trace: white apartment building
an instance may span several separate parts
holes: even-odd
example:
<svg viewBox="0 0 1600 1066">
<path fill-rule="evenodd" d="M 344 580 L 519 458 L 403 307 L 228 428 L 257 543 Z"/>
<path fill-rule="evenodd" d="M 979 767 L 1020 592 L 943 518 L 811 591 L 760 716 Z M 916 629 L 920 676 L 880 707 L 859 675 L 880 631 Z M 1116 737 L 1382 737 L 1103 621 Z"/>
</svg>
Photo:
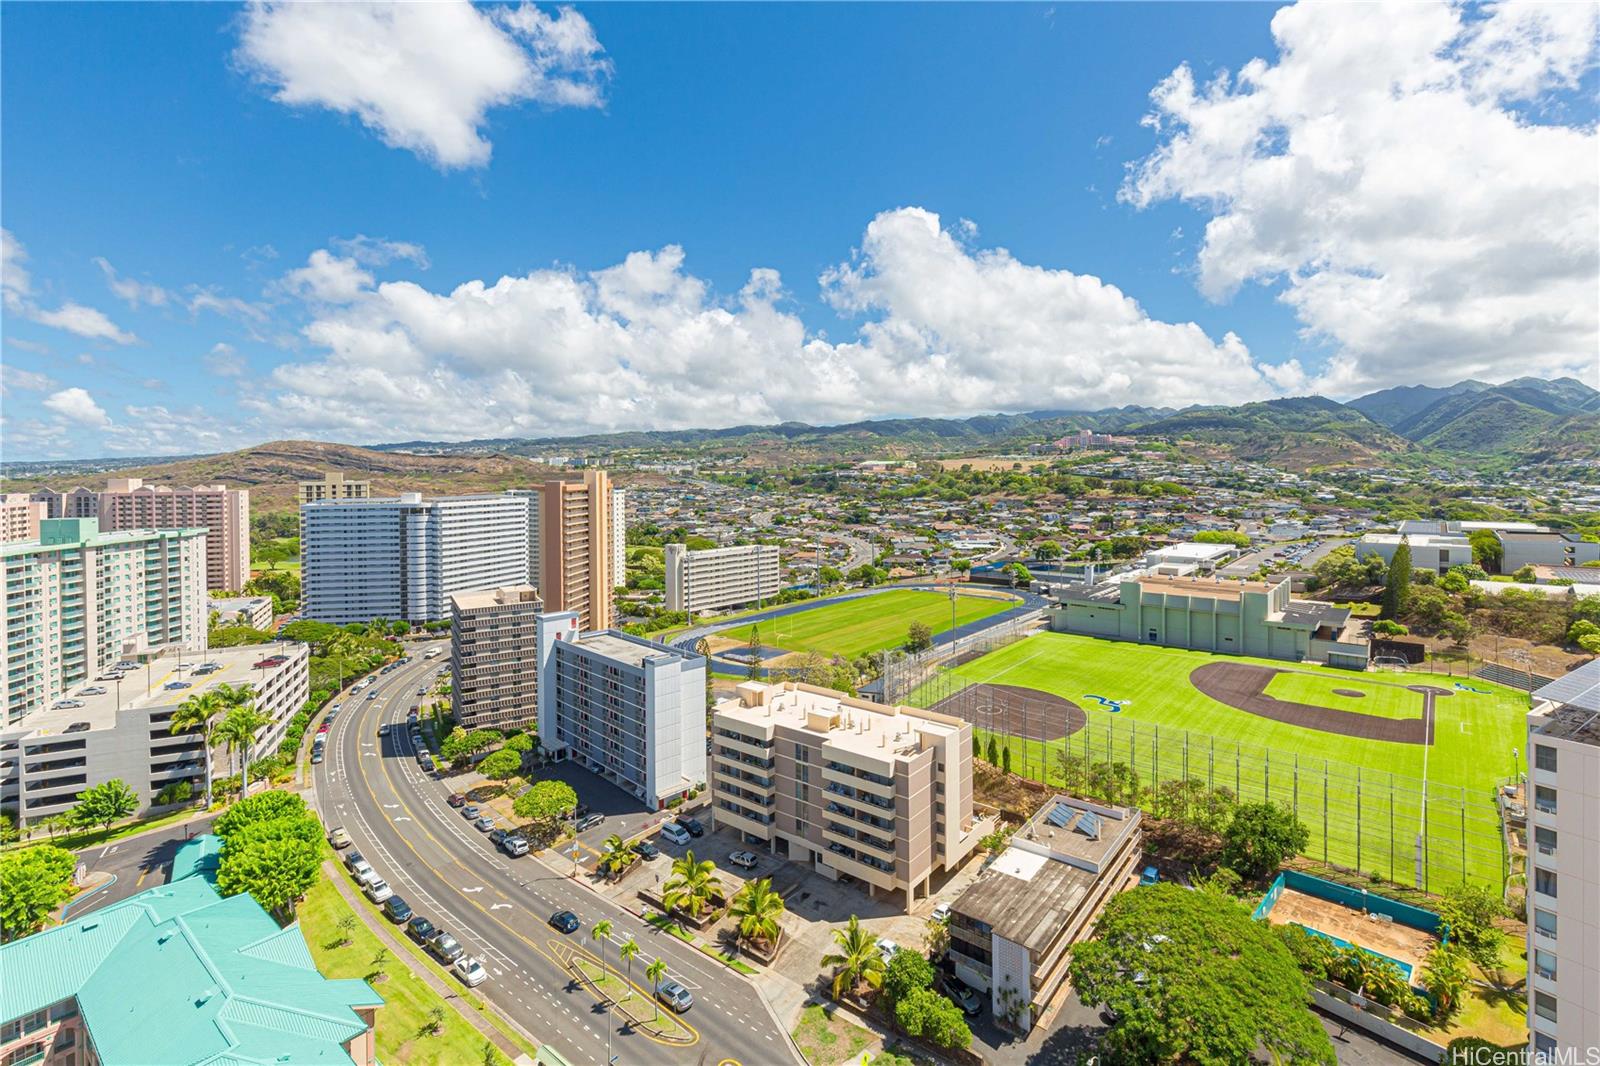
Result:
<svg viewBox="0 0 1600 1066">
<path fill-rule="evenodd" d="M 1580 1062 L 1600 1048 L 1600 660 L 1594 660 L 1532 693 L 1533 708 L 1527 716 L 1530 806 L 1528 813 L 1527 892 L 1528 1023 L 1533 1061 Z"/>
<path fill-rule="evenodd" d="M 682 544 L 667 544 L 664 550 L 667 610 L 700 612 L 726 609 L 773 597 L 781 590 L 780 550 L 776 545 L 744 545 L 691 551 Z"/>
<path fill-rule="evenodd" d="M 955 870 L 993 825 L 974 815 L 972 777 L 972 726 L 959 718 L 909 707 L 879 705 L 830 690 L 798 683 L 766 684 L 752 681 L 739 684 L 736 697 L 718 701 L 712 715 L 714 813 L 717 823 L 832 881 L 846 874 L 865 884 L 870 894 L 902 892 L 905 903 L 928 896 L 934 870 Z"/>
<path fill-rule="evenodd" d="M 206 532 L 207 566 L 207 589 L 239 591 L 250 578 L 250 500 L 248 490 L 228 488 L 222 484 L 176 487 L 146 485 L 139 479 L 109 479 L 106 489 L 99 494 L 99 518 L 101 530 L 116 531 L 161 528 L 203 528 Z"/>
<path fill-rule="evenodd" d="M 167 648 L 205 649 L 207 640 L 206 557 L 204 530 L 182 529 L 101 532 L 94 518 L 44 520 L 38 540 L 0 545 L 4 574 L 0 594 L 0 645 L 5 651 L 7 720 L 14 722 L 49 705 L 70 688 L 96 676 L 126 656 Z"/>
<path fill-rule="evenodd" d="M 16 810 L 23 825 L 70 810 L 82 790 L 115 777 L 127 782 L 139 798 L 138 814 L 148 810 L 164 787 L 188 780 L 195 798 L 202 794 L 204 782 L 203 741 L 195 730 L 174 735 L 169 725 L 175 711 L 186 699 L 222 684 L 252 687 L 255 708 L 268 719 L 252 744 L 251 761 L 275 751 L 291 719 L 309 697 L 308 670 L 310 646 L 294 642 L 204 651 L 197 655 L 161 655 L 127 670 L 93 677 L 68 692 L 80 706 L 43 709 L 21 721 L 0 726 L 0 807 Z M 219 777 L 233 772 L 221 748 L 213 751 L 213 774 Z"/>
<path fill-rule="evenodd" d="M 522 584 L 527 580 L 527 499 L 504 494 L 426 498 L 412 492 L 399 497 L 325 501 L 301 504 L 302 612 L 307 618 L 338 624 L 382 618 L 416 623 L 448 618 L 451 593 Z"/>
<path fill-rule="evenodd" d="M 670 799 L 706 783 L 706 682 L 704 657 L 617 631 L 581 632 L 581 616 L 576 610 L 543 614 L 538 620 L 538 731 L 543 751 L 555 758 L 576 761 L 630 793 L 653 810 L 663 809 Z"/>
<path fill-rule="evenodd" d="M 626 581 L 626 490 L 619 488 L 613 488 L 611 496 L 610 520 L 611 524 L 612 550 L 611 576 L 614 586 L 623 586 Z"/>
<path fill-rule="evenodd" d="M 494 589 L 451 594 L 451 670 L 454 712 L 460 724 L 469 729 L 525 724 L 535 718 L 538 666 L 536 635 L 541 602 L 533 586 L 524 584 Z"/>
</svg>

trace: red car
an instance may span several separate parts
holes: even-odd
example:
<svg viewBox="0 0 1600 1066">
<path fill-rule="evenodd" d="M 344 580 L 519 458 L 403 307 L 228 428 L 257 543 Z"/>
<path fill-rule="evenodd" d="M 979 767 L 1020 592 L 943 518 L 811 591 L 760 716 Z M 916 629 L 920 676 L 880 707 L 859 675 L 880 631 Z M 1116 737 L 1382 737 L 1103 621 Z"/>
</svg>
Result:
<svg viewBox="0 0 1600 1066">
<path fill-rule="evenodd" d="M 329 724 L 325 722 L 320 724 L 317 731 L 319 735 L 326 734 L 329 730 Z"/>
<path fill-rule="evenodd" d="M 463 794 L 459 793 L 453 793 L 448 798 L 447 803 L 452 808 L 459 808 L 465 805 L 467 801 L 467 797 Z"/>
</svg>

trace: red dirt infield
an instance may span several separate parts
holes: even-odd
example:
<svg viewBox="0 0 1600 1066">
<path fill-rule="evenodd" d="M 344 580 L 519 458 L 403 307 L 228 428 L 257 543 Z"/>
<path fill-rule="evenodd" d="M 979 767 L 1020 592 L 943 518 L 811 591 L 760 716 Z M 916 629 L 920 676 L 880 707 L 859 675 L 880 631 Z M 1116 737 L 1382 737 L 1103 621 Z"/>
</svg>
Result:
<svg viewBox="0 0 1600 1066">
<path fill-rule="evenodd" d="M 1020 686 L 981 683 L 972 685 L 939 701 L 930 710 L 966 720 L 975 727 L 1024 739 L 1049 741 L 1058 740 L 1077 732 L 1088 723 L 1084 711 L 1071 701 L 1057 695 Z"/>
</svg>

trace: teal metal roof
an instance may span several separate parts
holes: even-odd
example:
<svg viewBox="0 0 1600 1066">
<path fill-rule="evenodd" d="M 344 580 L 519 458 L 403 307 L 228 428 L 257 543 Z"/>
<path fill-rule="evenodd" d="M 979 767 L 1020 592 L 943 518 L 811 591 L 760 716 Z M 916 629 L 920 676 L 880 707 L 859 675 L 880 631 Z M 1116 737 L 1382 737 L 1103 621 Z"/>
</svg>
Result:
<svg viewBox="0 0 1600 1066">
<path fill-rule="evenodd" d="M 309 1063 L 349 1064 L 343 1044 L 367 1029 L 354 1007 L 379 1006 L 384 1001 L 362 980 L 326 980 L 315 968 L 298 926 L 282 928 L 248 895 L 220 898 L 204 869 L 216 846 L 202 837 L 183 848 L 174 867 L 192 870 L 189 875 L 76 920 L 0 948 L 0 1021 L 10 1020 L 74 995 L 105 1066 L 140 1066 L 144 1064 Z"/>
<path fill-rule="evenodd" d="M 198 874 L 214 883 L 222 845 L 221 838 L 213 834 L 204 834 L 185 843 L 174 856 L 169 882 L 176 882 Z"/>
</svg>

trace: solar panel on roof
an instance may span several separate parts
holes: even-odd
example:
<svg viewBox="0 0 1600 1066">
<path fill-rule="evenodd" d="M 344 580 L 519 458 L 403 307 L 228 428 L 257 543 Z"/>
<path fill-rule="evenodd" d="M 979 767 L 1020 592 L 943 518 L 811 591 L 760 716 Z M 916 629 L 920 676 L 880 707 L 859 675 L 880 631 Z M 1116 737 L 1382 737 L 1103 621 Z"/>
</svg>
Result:
<svg viewBox="0 0 1600 1066">
<path fill-rule="evenodd" d="M 1085 811 L 1075 828 L 1091 838 L 1097 840 L 1100 834 L 1101 822 L 1099 816 L 1089 811 Z"/>
<path fill-rule="evenodd" d="M 1075 812 L 1073 808 L 1064 803 L 1057 803 L 1046 818 L 1049 823 L 1058 827 L 1065 827 L 1071 819 Z"/>
</svg>

